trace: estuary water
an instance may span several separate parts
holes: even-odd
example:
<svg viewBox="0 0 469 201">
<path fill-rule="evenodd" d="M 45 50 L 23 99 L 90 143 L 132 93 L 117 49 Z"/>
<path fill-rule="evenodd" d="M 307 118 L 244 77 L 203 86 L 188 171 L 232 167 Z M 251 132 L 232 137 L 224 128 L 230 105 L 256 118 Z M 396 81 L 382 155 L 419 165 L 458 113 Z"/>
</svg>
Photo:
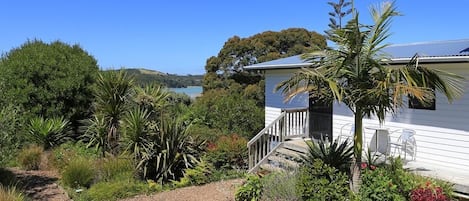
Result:
<svg viewBox="0 0 469 201">
<path fill-rule="evenodd" d="M 169 88 L 170 91 L 173 91 L 177 93 L 182 93 L 186 94 L 192 98 L 194 98 L 200 95 L 202 92 L 203 91 L 202 86 L 189 86 L 186 88 Z"/>
</svg>

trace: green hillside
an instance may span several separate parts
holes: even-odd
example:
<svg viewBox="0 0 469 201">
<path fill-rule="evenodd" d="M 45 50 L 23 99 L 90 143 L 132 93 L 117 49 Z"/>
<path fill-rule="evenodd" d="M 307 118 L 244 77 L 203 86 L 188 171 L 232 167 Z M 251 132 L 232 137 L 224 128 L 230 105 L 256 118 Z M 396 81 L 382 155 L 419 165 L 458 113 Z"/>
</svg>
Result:
<svg viewBox="0 0 469 201">
<path fill-rule="evenodd" d="M 202 81 L 203 75 L 180 75 L 164 73 L 157 71 L 139 68 L 140 69 L 124 69 L 128 74 L 134 77 L 137 84 L 144 85 L 149 84 L 155 82 L 159 84 L 163 85 L 169 88 L 181 88 L 189 86 L 202 86 Z"/>
</svg>

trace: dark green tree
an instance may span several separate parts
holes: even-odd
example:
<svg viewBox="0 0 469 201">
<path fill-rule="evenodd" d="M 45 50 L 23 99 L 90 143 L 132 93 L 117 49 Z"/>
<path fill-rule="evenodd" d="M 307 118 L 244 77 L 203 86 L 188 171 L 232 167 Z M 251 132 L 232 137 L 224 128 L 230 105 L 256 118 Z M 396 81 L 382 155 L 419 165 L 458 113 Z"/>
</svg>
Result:
<svg viewBox="0 0 469 201">
<path fill-rule="evenodd" d="M 242 67 L 253 64 L 305 53 L 320 49 L 324 49 L 326 45 L 325 37 L 317 33 L 300 28 L 290 28 L 279 32 L 269 31 L 263 32 L 247 38 L 241 38 L 237 36 L 228 39 L 216 57 L 212 57 L 207 60 L 206 67 L 206 74 L 203 81 L 204 91 L 219 88 L 226 88 L 230 87 L 230 79 L 242 85 L 257 84 L 262 78 L 258 73 L 243 71 Z"/>
<path fill-rule="evenodd" d="M 42 116 L 46 118 L 62 116 L 71 120 L 72 125 L 76 126 L 78 120 L 83 119 L 90 115 L 90 109 L 93 99 L 91 87 L 95 80 L 95 76 L 98 71 L 97 61 L 88 53 L 78 45 L 71 45 L 58 41 L 53 42 L 48 44 L 38 40 L 28 41 L 18 48 L 15 48 L 1 57 L 0 63 L 0 105 L 4 107 L 9 104 L 20 106 L 23 110 L 23 114 L 29 117 L 36 116 Z"/>
</svg>

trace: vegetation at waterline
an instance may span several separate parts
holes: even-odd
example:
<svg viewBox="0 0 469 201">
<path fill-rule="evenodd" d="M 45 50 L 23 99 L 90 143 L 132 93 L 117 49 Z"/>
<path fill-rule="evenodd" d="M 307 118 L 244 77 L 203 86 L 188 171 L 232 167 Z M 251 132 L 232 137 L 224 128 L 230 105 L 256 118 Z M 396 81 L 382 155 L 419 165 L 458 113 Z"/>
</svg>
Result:
<svg viewBox="0 0 469 201">
<path fill-rule="evenodd" d="M 136 69 L 132 68 L 123 69 L 125 72 L 134 78 L 136 84 L 141 86 L 148 85 L 152 83 L 158 83 L 163 86 L 170 88 L 184 88 L 190 86 L 202 86 L 203 75 L 178 75 L 174 74 L 164 73 L 158 71 L 141 68 Z"/>
</svg>

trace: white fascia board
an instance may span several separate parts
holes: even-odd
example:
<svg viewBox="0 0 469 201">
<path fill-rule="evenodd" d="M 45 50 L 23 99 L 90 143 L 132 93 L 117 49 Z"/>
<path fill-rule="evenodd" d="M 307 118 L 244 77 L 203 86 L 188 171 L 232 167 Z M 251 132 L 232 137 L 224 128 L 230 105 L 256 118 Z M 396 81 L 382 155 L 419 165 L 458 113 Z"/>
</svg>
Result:
<svg viewBox="0 0 469 201">
<path fill-rule="evenodd" d="M 447 56 L 443 57 L 418 57 L 418 62 L 425 63 L 448 63 L 465 62 L 469 62 L 469 56 Z M 386 62 L 390 64 L 400 64 L 407 63 L 413 58 L 395 58 L 397 59 L 392 59 L 389 61 L 384 61 L 382 62 Z"/>
<path fill-rule="evenodd" d="M 312 63 L 301 63 L 299 64 L 284 64 L 266 65 L 258 65 L 248 66 L 244 67 L 244 69 L 249 70 L 259 70 L 276 69 L 284 69 L 297 68 L 308 67 L 312 65 Z"/>
</svg>

